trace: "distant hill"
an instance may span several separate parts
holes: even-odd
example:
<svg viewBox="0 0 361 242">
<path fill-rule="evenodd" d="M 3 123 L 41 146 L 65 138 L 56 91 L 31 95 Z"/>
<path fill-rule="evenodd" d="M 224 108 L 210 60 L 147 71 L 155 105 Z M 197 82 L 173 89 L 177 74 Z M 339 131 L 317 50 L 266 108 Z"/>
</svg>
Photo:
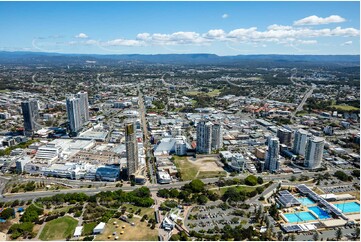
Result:
<svg viewBox="0 0 361 242">
<path fill-rule="evenodd" d="M 360 55 L 247 55 L 225 56 L 220 56 L 213 54 L 162 54 L 148 55 L 136 54 L 114 55 L 79 54 L 64 54 L 56 53 L 34 52 L 12 52 L 2 51 L 0 54 L 0 63 L 6 64 L 84 64 L 88 61 L 95 61 L 99 64 L 116 64 L 120 62 L 130 62 L 160 64 L 210 64 L 231 65 L 235 65 L 239 64 L 244 65 L 258 65 L 262 66 L 266 65 L 275 66 L 287 66 L 297 64 L 302 64 L 306 65 L 315 64 L 336 65 L 359 66 L 360 59 Z"/>
</svg>

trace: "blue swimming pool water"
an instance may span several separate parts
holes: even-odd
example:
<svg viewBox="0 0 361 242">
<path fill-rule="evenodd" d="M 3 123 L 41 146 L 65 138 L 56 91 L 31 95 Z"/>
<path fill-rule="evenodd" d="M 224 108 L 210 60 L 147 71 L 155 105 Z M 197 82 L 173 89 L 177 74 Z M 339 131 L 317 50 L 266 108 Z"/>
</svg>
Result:
<svg viewBox="0 0 361 242">
<path fill-rule="evenodd" d="M 308 207 L 308 209 L 314 212 L 319 218 L 319 219 L 323 220 L 321 219 L 327 219 L 331 217 L 326 211 L 317 206 L 313 206 L 315 207 Z"/>
<path fill-rule="evenodd" d="M 292 213 L 284 214 L 284 215 L 288 221 L 289 222 L 291 223 L 296 222 L 301 222 L 313 220 L 317 220 L 317 219 L 314 215 L 309 212 L 300 212 L 296 213 Z"/>
<path fill-rule="evenodd" d="M 311 199 L 307 197 L 303 197 L 305 198 L 297 198 L 297 199 L 301 204 L 306 206 L 309 205 L 316 203 Z"/>
<path fill-rule="evenodd" d="M 348 202 L 346 203 L 333 204 L 338 208 L 344 213 L 349 213 L 360 212 L 360 204 L 356 202 Z"/>
</svg>

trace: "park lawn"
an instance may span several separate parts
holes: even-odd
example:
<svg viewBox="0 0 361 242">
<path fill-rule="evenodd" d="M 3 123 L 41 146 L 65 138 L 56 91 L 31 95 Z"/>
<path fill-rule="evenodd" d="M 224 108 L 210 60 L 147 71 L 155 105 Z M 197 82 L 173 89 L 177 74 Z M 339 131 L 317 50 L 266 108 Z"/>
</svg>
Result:
<svg viewBox="0 0 361 242">
<path fill-rule="evenodd" d="M 332 105 L 331 107 L 338 109 L 336 110 L 345 111 L 358 111 L 359 109 L 359 108 L 347 105 Z"/>
<path fill-rule="evenodd" d="M 83 226 L 83 230 L 82 235 L 89 235 L 93 234 L 93 229 L 96 227 L 97 223 L 98 222 L 91 222 L 89 223 L 84 223 Z"/>
<path fill-rule="evenodd" d="M 96 236 L 95 241 L 105 241 L 114 240 L 113 232 L 116 232 L 119 237 L 119 241 L 158 241 L 158 231 L 157 226 L 153 230 L 149 227 L 147 227 L 147 222 L 142 222 L 138 219 L 133 221 L 135 224 L 135 226 L 131 226 L 131 225 L 118 219 L 112 218 L 106 225 L 103 233 Z M 119 226 L 118 229 L 113 223 L 115 220 Z M 120 234 L 121 231 L 125 231 L 123 235 Z M 113 235 L 109 239 L 108 238 L 109 235 Z M 121 226 L 125 225 L 124 230 Z"/>
<path fill-rule="evenodd" d="M 130 212 L 130 208 L 134 209 L 133 210 L 133 214 L 136 215 L 135 212 L 139 209 L 141 209 L 140 215 L 137 216 L 143 217 L 141 216 L 147 215 L 149 219 L 153 217 L 154 219 L 154 208 L 146 207 L 140 207 L 130 204 L 125 204 L 120 207 L 126 206 L 125 207 L 128 209 L 125 211 Z"/>
<path fill-rule="evenodd" d="M 183 181 L 191 180 L 195 179 L 196 176 L 199 168 L 195 165 L 188 161 L 189 160 L 185 157 L 172 156 L 175 158 L 174 162 L 178 170 Z"/>
<path fill-rule="evenodd" d="M 226 174 L 228 174 L 224 171 L 200 171 L 197 177 L 199 179 L 207 178 L 220 177 L 226 177 Z"/>
<path fill-rule="evenodd" d="M 257 186 L 252 186 L 242 185 L 238 185 L 240 186 L 235 186 L 235 187 L 238 191 L 239 192 L 243 191 L 247 193 L 247 192 L 251 192 L 255 190 L 256 190 Z M 229 188 L 225 187 L 221 187 L 223 188 L 220 188 L 220 195 L 223 195 L 226 191 Z"/>
<path fill-rule="evenodd" d="M 63 212 L 68 213 L 69 209 L 75 207 L 75 205 L 70 205 L 72 206 L 65 206 L 61 208 L 57 208 L 52 210 L 51 213 L 59 213 Z"/>
<path fill-rule="evenodd" d="M 64 240 L 68 237 L 72 237 L 78 222 L 77 220 L 68 216 L 66 216 L 47 222 L 42 232 L 41 233 L 39 238 L 42 240 Z"/>
</svg>

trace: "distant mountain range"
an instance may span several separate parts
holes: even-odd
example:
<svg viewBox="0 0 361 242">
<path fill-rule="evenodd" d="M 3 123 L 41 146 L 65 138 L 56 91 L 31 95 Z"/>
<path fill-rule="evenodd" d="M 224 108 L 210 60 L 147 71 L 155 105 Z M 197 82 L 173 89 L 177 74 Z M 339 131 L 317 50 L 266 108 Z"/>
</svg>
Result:
<svg viewBox="0 0 361 242">
<path fill-rule="evenodd" d="M 121 62 L 128 62 L 170 64 L 210 64 L 233 65 L 241 64 L 252 65 L 257 63 L 262 64 L 274 65 L 279 66 L 293 64 L 304 64 L 306 65 L 318 63 L 319 64 L 323 63 L 327 65 L 333 64 L 351 66 L 359 66 L 360 60 L 360 55 L 265 55 L 246 55 L 224 56 L 220 56 L 213 54 L 158 54 L 152 55 L 134 54 L 112 55 L 82 54 L 65 54 L 57 53 L 35 52 L 14 52 L 2 51 L 0 54 L 0 63 L 15 64 L 52 64 L 84 64 L 88 61 L 96 61 L 97 64 L 115 64 Z"/>
</svg>

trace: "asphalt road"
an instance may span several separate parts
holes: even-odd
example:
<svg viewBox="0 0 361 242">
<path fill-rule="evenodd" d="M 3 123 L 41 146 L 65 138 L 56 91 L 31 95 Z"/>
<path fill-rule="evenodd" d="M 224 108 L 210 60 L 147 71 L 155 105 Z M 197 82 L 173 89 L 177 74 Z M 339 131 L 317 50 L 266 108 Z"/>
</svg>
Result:
<svg viewBox="0 0 361 242">
<path fill-rule="evenodd" d="M 4 194 L 5 197 L 1 198 L 1 200 L 7 202 L 7 201 L 22 200 L 28 200 L 33 199 L 39 197 L 45 197 L 50 196 L 61 193 L 65 194 L 66 193 L 77 193 L 82 192 L 88 195 L 93 195 L 99 192 L 104 191 L 113 191 L 121 189 L 125 191 L 132 191 L 140 186 L 122 187 L 112 187 L 85 188 L 79 188 L 62 190 L 50 191 L 40 191 L 21 193 L 8 194 Z M 152 191 L 157 191 L 164 188 L 178 188 L 191 181 L 183 181 L 181 182 L 176 182 L 168 184 L 152 184 L 146 186 Z M 286 180 L 292 175 L 290 174 L 274 174 L 270 175 L 261 175 L 265 181 L 274 180 L 272 181 Z M 204 179 L 200 179 L 206 184 L 213 183 L 219 180 L 219 178 L 208 178 Z M 305 172 L 298 174 L 291 174 L 296 177 L 298 177 L 305 174 Z M 248 174 L 236 176 L 238 178 L 245 178 Z M 227 179 L 231 179 L 236 177 L 229 177 Z"/>
</svg>

